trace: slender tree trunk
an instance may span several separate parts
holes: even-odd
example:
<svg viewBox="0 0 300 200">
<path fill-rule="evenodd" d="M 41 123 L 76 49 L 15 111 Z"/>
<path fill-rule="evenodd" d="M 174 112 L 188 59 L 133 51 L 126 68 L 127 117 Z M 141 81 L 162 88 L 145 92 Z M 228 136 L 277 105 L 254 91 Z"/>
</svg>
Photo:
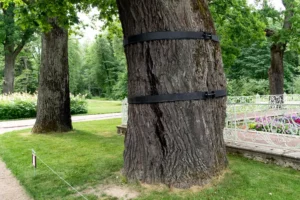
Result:
<svg viewBox="0 0 300 200">
<path fill-rule="evenodd" d="M 71 116 L 70 111 L 69 77 L 68 54 L 68 32 L 57 25 L 56 20 L 50 20 L 53 27 L 51 31 L 42 35 L 42 45 L 41 66 L 39 80 L 38 98 L 37 119 L 32 131 L 33 133 L 56 132 L 64 132 L 72 130 Z"/>
<path fill-rule="evenodd" d="M 284 95 L 283 97 L 284 91 L 284 68 L 283 61 L 285 49 L 285 45 L 281 44 L 273 44 L 271 47 L 271 66 L 269 69 L 268 74 L 269 80 L 270 94 L 273 96 L 270 96 L 270 104 L 276 104 L 274 107 L 273 105 L 270 107 L 277 108 L 281 108 L 281 104 L 285 103 L 284 102 Z"/>
<path fill-rule="evenodd" d="M 167 103 L 134 105 L 129 105 L 128 131 L 125 140 L 124 165 L 124 172 L 129 180 L 137 180 L 148 184 L 162 183 L 172 187 L 187 188 L 193 185 L 203 185 L 209 183 L 212 178 L 220 174 L 227 167 L 227 161 L 223 133 L 225 122 L 226 98 L 194 101 L 182 101 Z M 223 70 L 220 45 L 210 40 L 168 40 L 164 41 L 153 41 L 130 45 L 125 48 L 128 66 L 128 97 L 148 95 L 181 93 L 220 90 L 226 88 L 226 81 Z M 216 33 L 206 0 L 179 0 L 175 1 L 155 0 L 117 0 L 121 20 L 125 37 L 142 33 L 160 31 L 204 31 Z"/>
<path fill-rule="evenodd" d="M 14 49 L 14 45 L 10 45 L 5 45 L 5 59 L 4 76 L 3 89 L 3 93 L 6 94 L 13 93 L 14 91 L 14 75 L 15 61 L 16 59 L 13 52 Z"/>
<path fill-rule="evenodd" d="M 6 24 L 7 24 L 9 28 L 5 28 L 5 38 L 4 42 L 5 60 L 4 74 L 3 91 L 4 94 L 13 93 L 14 91 L 14 73 L 15 61 L 16 57 L 14 53 L 15 44 L 14 41 L 14 37 L 13 39 L 15 24 L 14 19 L 15 15 L 14 12 L 15 8 L 15 4 L 13 3 L 9 3 L 8 7 L 4 9 L 4 5 L 1 2 L 0 7 L 6 20 Z"/>
<path fill-rule="evenodd" d="M 275 103 L 283 103 L 284 85 L 284 67 L 283 63 L 284 55 L 288 41 L 283 42 L 279 42 L 280 37 L 279 39 L 278 36 L 273 43 L 270 50 L 271 50 L 271 66 L 268 73 L 269 75 L 270 94 L 273 95 L 280 95 L 282 96 L 278 96 L 278 101 Z M 293 0 L 282 0 L 282 2 L 286 9 L 284 19 L 283 28 L 282 26 L 282 31 L 290 31 L 292 28 L 292 22 L 291 20 L 294 15 L 294 13 L 293 9 L 295 1 Z M 268 37 L 272 37 L 274 36 L 276 32 L 275 31 L 270 29 L 266 29 L 266 36 Z"/>
<path fill-rule="evenodd" d="M 24 90 L 27 94 L 28 90 L 29 79 L 28 76 L 28 70 L 27 72 L 28 68 L 28 58 L 27 57 L 23 57 L 24 67 L 26 71 L 26 83 L 24 87 Z"/>
<path fill-rule="evenodd" d="M 285 92 L 283 91 L 284 85 L 284 68 L 283 61 L 285 48 L 284 45 L 280 44 L 273 44 L 271 47 L 271 66 L 268 73 L 269 74 L 270 94 L 273 95 L 281 95 Z"/>
</svg>

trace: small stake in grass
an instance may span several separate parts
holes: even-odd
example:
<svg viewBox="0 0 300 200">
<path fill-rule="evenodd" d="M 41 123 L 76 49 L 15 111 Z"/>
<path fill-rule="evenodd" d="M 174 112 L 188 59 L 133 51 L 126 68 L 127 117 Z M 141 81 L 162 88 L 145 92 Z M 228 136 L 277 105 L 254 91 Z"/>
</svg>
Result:
<svg viewBox="0 0 300 200">
<path fill-rule="evenodd" d="M 36 153 L 32 148 L 32 162 L 34 169 L 34 176 L 36 176 L 36 172 L 37 162 L 36 157 Z"/>
</svg>

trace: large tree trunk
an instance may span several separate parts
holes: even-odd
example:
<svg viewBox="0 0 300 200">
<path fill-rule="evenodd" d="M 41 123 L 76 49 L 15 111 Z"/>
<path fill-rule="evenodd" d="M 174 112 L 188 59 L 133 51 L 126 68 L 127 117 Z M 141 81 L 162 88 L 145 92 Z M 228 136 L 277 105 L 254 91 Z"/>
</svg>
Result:
<svg viewBox="0 0 300 200">
<path fill-rule="evenodd" d="M 42 45 L 41 66 L 39 80 L 38 99 L 37 118 L 34 126 L 32 132 L 36 133 L 53 132 L 64 132 L 72 130 L 71 116 L 70 111 L 69 77 L 68 54 L 68 31 L 58 26 L 55 20 L 51 19 L 51 23 L 53 27 L 51 31 L 42 35 Z"/>
<path fill-rule="evenodd" d="M 269 74 L 270 94 L 273 95 L 281 95 L 285 92 L 283 91 L 284 85 L 284 68 L 283 61 L 285 48 L 284 45 L 280 44 L 273 44 L 271 47 L 271 66 L 268 73 Z"/>
<path fill-rule="evenodd" d="M 226 98 L 194 101 L 183 101 L 154 104 L 133 104 L 129 105 L 128 131 L 125 140 L 124 165 L 124 172 L 129 180 L 137 180 L 148 184 L 162 183 L 172 187 L 187 188 L 193 185 L 203 185 L 209 183 L 212 178 L 220 174 L 227 167 L 227 161 L 223 133 L 225 122 Z M 125 48 L 128 66 L 128 93 L 129 97 L 148 95 L 182 93 L 201 91 L 221 90 L 226 88 L 226 81 L 222 65 L 220 45 L 215 42 L 207 40 L 167 40 L 163 41 L 153 41 L 130 45 Z M 204 31 L 216 33 L 206 0 L 179 0 L 175 1 L 155 0 L 117 0 L 118 6 L 125 37 L 142 33 L 160 31 Z"/>
<path fill-rule="evenodd" d="M 14 55 L 14 45 L 5 45 L 5 59 L 4 76 L 3 89 L 3 93 L 6 94 L 13 93 L 14 91 L 14 73 L 15 61 L 16 59 Z"/>
</svg>

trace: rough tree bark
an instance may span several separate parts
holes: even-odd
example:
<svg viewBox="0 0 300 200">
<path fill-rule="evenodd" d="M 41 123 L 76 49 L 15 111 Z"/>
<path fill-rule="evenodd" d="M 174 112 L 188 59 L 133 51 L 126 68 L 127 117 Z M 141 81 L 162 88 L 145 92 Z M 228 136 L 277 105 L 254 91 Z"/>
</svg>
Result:
<svg viewBox="0 0 300 200">
<path fill-rule="evenodd" d="M 271 67 L 270 67 L 268 72 L 270 89 L 270 94 L 273 95 L 282 95 L 284 92 L 284 66 L 283 61 L 285 49 L 285 44 L 273 44 L 271 47 Z"/>
<path fill-rule="evenodd" d="M 225 122 L 226 98 L 194 101 L 184 101 L 168 103 L 135 105 L 129 105 L 129 114 L 128 129 L 125 141 L 124 164 L 124 172 L 129 180 L 137 180 L 148 184 L 163 183 L 171 187 L 186 188 L 196 185 L 203 185 L 209 183 L 213 177 L 217 176 L 227 167 L 227 161 L 223 133 Z M 128 64 L 128 97 L 148 95 L 182 93 L 190 92 L 219 90 L 227 88 L 222 64 L 220 45 L 210 40 L 165 40 L 146 42 L 127 46 L 125 50 Z M 155 0 L 117 0 L 120 17 L 125 37 L 142 33 L 160 31 L 204 31 L 216 33 L 206 0 L 179 0 L 175 1 Z"/>
<path fill-rule="evenodd" d="M 50 20 L 52 27 L 51 31 L 42 35 L 42 45 L 41 66 L 39 80 L 38 98 L 37 117 L 36 122 L 32 130 L 33 133 L 58 132 L 66 132 L 72 130 L 71 116 L 70 111 L 69 77 L 68 54 L 68 31 L 58 26 L 55 19 Z"/>
</svg>

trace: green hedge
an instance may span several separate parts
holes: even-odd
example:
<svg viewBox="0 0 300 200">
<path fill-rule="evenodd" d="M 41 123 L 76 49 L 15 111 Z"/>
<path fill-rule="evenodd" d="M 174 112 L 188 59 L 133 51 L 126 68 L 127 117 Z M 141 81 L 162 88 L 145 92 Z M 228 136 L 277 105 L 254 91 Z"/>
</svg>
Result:
<svg viewBox="0 0 300 200">
<path fill-rule="evenodd" d="M 88 112 L 87 107 L 87 103 L 86 99 L 81 97 L 82 96 L 71 96 L 71 114 L 84 114 Z"/>
<path fill-rule="evenodd" d="M 32 118 L 36 117 L 36 111 L 37 103 L 36 105 L 37 100 L 36 95 L 22 94 L 12 94 L 14 95 L 2 96 L 0 94 L 0 120 L 13 119 L 28 118 Z M 85 99 L 85 97 L 80 95 L 76 96 L 71 95 L 71 114 L 84 114 L 88 112 L 87 107 L 87 103 Z"/>
<path fill-rule="evenodd" d="M 32 102 L 18 100 L 16 101 L 1 103 L 0 106 L 0 120 L 9 119 L 29 118 L 32 118 L 36 116 L 36 103 Z"/>
</svg>

